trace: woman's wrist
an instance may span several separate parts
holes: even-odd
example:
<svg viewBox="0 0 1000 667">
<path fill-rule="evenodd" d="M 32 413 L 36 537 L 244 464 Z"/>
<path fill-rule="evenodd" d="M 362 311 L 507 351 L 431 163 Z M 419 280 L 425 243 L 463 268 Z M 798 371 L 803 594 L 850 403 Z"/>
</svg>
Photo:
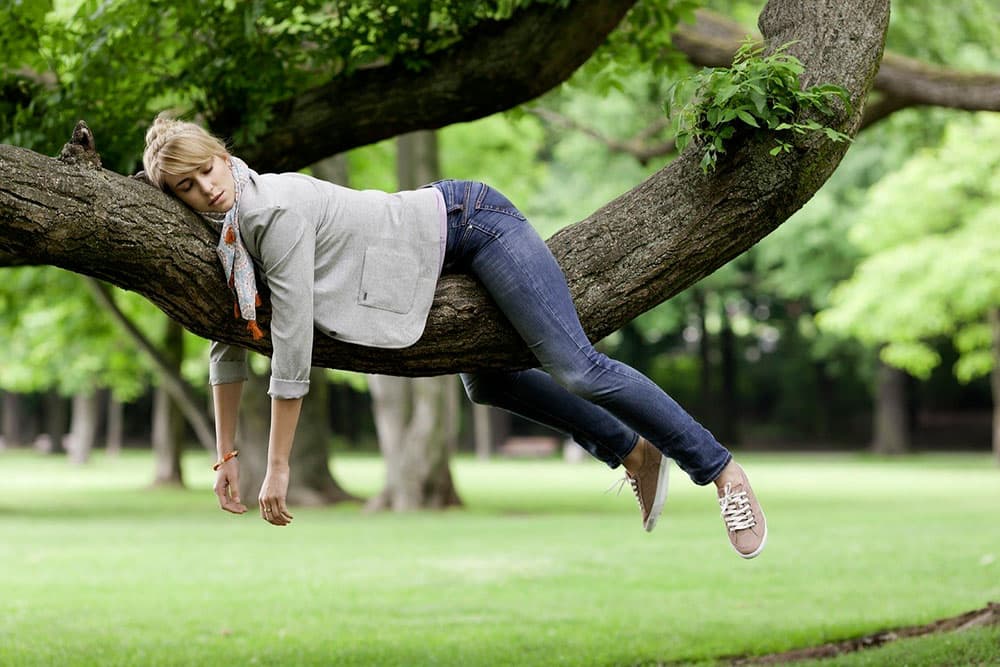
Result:
<svg viewBox="0 0 1000 667">
<path fill-rule="evenodd" d="M 237 457 L 239 453 L 238 449 L 234 449 L 221 455 L 218 460 L 213 466 L 213 470 L 218 471 L 220 467 Z"/>
</svg>

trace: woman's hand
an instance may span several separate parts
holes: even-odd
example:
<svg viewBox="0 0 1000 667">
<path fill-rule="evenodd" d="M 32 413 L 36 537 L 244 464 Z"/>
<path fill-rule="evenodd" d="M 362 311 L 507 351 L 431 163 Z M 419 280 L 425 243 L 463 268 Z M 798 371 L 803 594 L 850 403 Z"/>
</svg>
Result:
<svg viewBox="0 0 1000 667">
<path fill-rule="evenodd" d="M 274 525 L 281 526 L 288 525 L 292 520 L 292 515 L 288 512 L 286 504 L 286 497 L 289 481 L 289 470 L 287 466 L 279 466 L 269 465 L 259 495 L 259 502 L 261 515 L 263 519 Z"/>
<path fill-rule="evenodd" d="M 214 490 L 218 498 L 221 509 L 237 514 L 241 514 L 247 512 L 247 507 L 241 503 L 239 495 L 239 470 L 238 459 L 234 457 L 222 464 L 218 470 Z"/>
</svg>

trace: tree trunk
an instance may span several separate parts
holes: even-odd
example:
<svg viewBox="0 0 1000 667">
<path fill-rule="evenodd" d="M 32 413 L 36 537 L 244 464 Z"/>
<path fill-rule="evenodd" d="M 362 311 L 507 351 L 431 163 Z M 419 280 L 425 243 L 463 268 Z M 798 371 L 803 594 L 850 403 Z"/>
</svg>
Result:
<svg viewBox="0 0 1000 667">
<path fill-rule="evenodd" d="M 183 473 L 181 464 L 183 447 L 182 442 L 184 427 L 183 415 L 177 410 L 165 383 L 156 387 L 154 397 L 152 440 L 154 459 L 154 476 L 153 485 L 158 486 L 184 486 Z M 183 357 L 183 329 L 173 321 L 168 321 L 161 354 L 166 374 L 179 376 Z"/>
<path fill-rule="evenodd" d="M 384 490 L 369 501 L 366 509 L 404 511 L 423 509 L 437 509 L 462 504 L 453 483 L 449 467 L 449 451 L 441 444 L 445 439 L 444 431 L 449 427 L 440 417 L 448 383 L 452 378 L 405 378 L 385 376 L 369 376 L 369 384 L 375 408 L 375 418 L 380 448 L 385 462 L 386 478 Z"/>
<path fill-rule="evenodd" d="M 322 505 L 348 501 L 360 501 L 357 497 L 344 490 L 332 474 L 329 463 L 331 434 L 329 408 L 329 382 L 324 368 L 312 368 L 310 375 L 310 391 L 303 404 L 290 463 L 290 473 L 292 480 L 288 495 L 288 502 L 297 505 Z"/>
<path fill-rule="evenodd" d="M 494 431 L 491 421 L 491 414 L 490 406 L 479 404 L 473 404 L 472 411 L 473 416 L 474 448 L 477 460 L 487 460 L 491 457 L 495 447 Z"/>
<path fill-rule="evenodd" d="M 184 486 L 181 462 L 181 448 L 179 444 L 180 429 L 177 427 L 182 425 L 178 418 L 178 413 L 173 407 L 171 399 L 164 387 L 160 386 L 154 389 L 151 436 L 154 461 L 154 471 L 153 486 Z"/>
<path fill-rule="evenodd" d="M 876 393 L 874 409 L 873 437 L 871 448 L 875 454 L 896 455 L 909 452 L 911 448 L 909 421 L 907 415 L 906 396 L 907 374 L 903 371 L 878 361 L 876 381 Z"/>
<path fill-rule="evenodd" d="M 1000 308 L 994 307 L 989 310 L 989 317 L 992 333 L 993 367 L 990 375 L 993 406 L 992 435 L 992 445 L 997 465 L 1000 466 Z"/>
<path fill-rule="evenodd" d="M 2 423 L 0 437 L 0 449 L 7 448 L 15 448 L 21 446 L 21 400 L 19 395 L 13 392 L 2 391 Z"/>
<path fill-rule="evenodd" d="M 70 462 L 76 464 L 83 464 L 88 461 L 96 441 L 100 418 L 100 405 L 98 391 L 92 390 L 88 392 L 81 391 L 73 396 L 72 403 L 71 425 L 65 446 Z"/>
<path fill-rule="evenodd" d="M 289 505 L 316 505 L 360 500 L 343 489 L 329 471 L 329 432 L 327 408 L 327 383 L 324 369 L 313 368 L 310 375 L 310 391 L 304 400 L 290 461 L 290 480 L 286 498 Z M 268 378 L 251 372 L 244 387 L 236 442 L 240 453 L 240 494 L 243 502 L 253 510 L 257 505 L 260 488 L 266 472 L 271 399 L 267 396 Z"/>
<path fill-rule="evenodd" d="M 736 342 L 726 304 L 722 302 L 721 315 L 722 323 L 719 338 L 721 369 L 720 417 L 719 440 L 728 444 L 739 444 L 739 419 L 737 377 L 737 359 Z"/>
<path fill-rule="evenodd" d="M 593 341 L 601 338 L 715 270 L 759 241 L 808 201 L 836 167 L 849 146 L 819 134 L 793 135 L 794 150 L 771 157 L 775 134 L 763 130 L 734 141 L 712 174 L 701 173 L 699 148 L 693 144 L 663 169 L 584 220 L 557 233 L 548 241 L 566 276 L 584 327 Z M 79 163 L 69 164 L 14 147 L 0 146 L 0 250 L 28 261 L 56 265 L 139 292 L 198 335 L 270 354 L 270 338 L 254 341 L 238 322 L 218 315 L 232 309 L 228 290 L 220 287 L 216 230 L 175 200 L 148 185 Z M 315 336 L 314 365 L 401 375 L 432 375 L 464 370 L 510 369 L 535 365 L 533 356 L 476 282 L 466 275 L 443 277 L 423 337 L 413 346 L 395 351 L 345 344 L 323 335 Z M 768 45 L 792 44 L 788 50 L 805 64 L 801 84 L 837 83 L 848 90 L 852 107 L 822 121 L 851 136 L 856 135 L 866 97 L 878 69 L 888 20 L 888 0 L 770 0 L 758 21 Z M 263 319 L 269 314 L 266 305 L 258 311 Z"/>
<path fill-rule="evenodd" d="M 106 455 L 111 456 L 118 456 L 121 452 L 123 446 L 124 404 L 109 391 L 107 405 L 106 430 L 106 440 L 105 447 Z"/>
<path fill-rule="evenodd" d="M 67 432 L 67 419 L 68 415 L 67 400 L 54 389 L 46 391 L 44 405 L 45 405 L 44 438 L 39 440 L 39 451 L 49 454 L 64 451 L 62 444 Z"/>
</svg>

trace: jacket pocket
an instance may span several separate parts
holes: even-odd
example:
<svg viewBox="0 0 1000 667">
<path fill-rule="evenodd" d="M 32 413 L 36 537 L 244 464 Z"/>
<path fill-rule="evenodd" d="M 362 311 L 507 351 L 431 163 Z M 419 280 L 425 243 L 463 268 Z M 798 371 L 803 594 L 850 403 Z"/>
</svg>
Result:
<svg viewBox="0 0 1000 667">
<path fill-rule="evenodd" d="M 381 246 L 370 246 L 365 250 L 358 301 L 360 305 L 402 314 L 410 313 L 415 299 L 419 275 L 419 264 L 412 255 L 403 251 Z"/>
</svg>

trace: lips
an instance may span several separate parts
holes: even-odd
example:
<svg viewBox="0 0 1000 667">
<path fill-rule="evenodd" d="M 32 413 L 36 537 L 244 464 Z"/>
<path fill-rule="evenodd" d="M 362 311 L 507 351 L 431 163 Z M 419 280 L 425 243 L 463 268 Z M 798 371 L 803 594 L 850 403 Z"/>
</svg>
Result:
<svg viewBox="0 0 1000 667">
<path fill-rule="evenodd" d="M 221 191 L 211 199 L 209 203 L 210 207 L 217 205 L 221 200 L 224 194 L 224 191 Z"/>
</svg>

